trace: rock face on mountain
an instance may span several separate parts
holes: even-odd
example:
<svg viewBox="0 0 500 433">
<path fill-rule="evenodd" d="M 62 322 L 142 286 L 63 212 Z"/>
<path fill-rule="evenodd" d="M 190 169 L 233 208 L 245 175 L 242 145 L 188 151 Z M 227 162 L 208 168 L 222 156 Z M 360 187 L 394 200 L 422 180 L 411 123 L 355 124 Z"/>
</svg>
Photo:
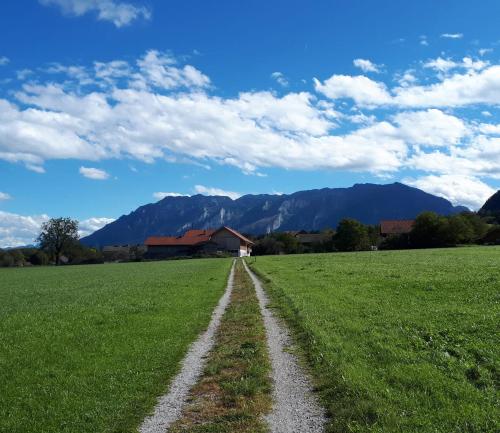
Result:
<svg viewBox="0 0 500 433">
<path fill-rule="evenodd" d="M 377 224 L 382 219 L 412 219 L 423 211 L 429 210 L 445 215 L 456 213 L 467 209 L 463 207 L 455 207 L 448 201 L 400 183 L 387 184 L 389 185 L 365 184 L 357 184 L 348 188 L 327 188 L 316 190 L 302 191 L 287 195 L 245 195 L 236 200 L 221 196 L 210 196 L 196 195 L 189 197 L 167 197 L 155 203 L 142 206 L 128 215 L 123 216 L 81 240 L 85 245 L 101 247 L 105 245 L 142 243 L 149 235 L 179 235 L 190 228 L 215 228 L 223 225 L 227 225 L 243 233 L 260 234 L 276 231 L 295 230 L 320 230 L 328 227 L 335 228 L 340 220 L 347 217 L 356 219 L 366 224 Z"/>
</svg>

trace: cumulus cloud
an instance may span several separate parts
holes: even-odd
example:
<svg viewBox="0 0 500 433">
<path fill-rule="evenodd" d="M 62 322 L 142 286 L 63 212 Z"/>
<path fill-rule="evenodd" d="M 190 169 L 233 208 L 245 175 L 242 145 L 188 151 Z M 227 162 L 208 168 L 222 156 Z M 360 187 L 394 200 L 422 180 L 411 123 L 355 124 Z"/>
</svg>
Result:
<svg viewBox="0 0 500 433">
<path fill-rule="evenodd" d="M 79 222 L 79 236 L 82 237 L 88 236 L 111 222 L 116 220 L 112 218 L 100 217 L 91 217 L 93 218 L 86 219 Z"/>
<path fill-rule="evenodd" d="M 479 49 L 479 51 L 478 51 L 480 55 L 480 56 L 484 56 L 486 54 L 493 52 L 493 49 L 491 48 L 481 48 L 483 49 Z"/>
<path fill-rule="evenodd" d="M 87 178 L 95 180 L 104 180 L 108 179 L 110 175 L 105 171 L 100 169 L 82 166 L 79 170 L 80 174 Z"/>
<path fill-rule="evenodd" d="M 210 82 L 209 78 L 191 65 L 186 65 L 180 68 L 176 66 L 176 59 L 168 54 L 160 52 L 156 50 L 149 50 L 142 58 L 137 61 L 139 68 L 139 73 L 132 75 L 135 81 L 131 84 L 136 88 L 145 89 L 149 84 L 155 87 L 166 89 L 171 89 L 179 87 L 192 87 L 203 88 L 209 86 Z"/>
<path fill-rule="evenodd" d="M 8 200 L 12 198 L 8 193 L 5 193 L 0 191 L 0 201 L 3 201 Z"/>
<path fill-rule="evenodd" d="M 481 207 L 484 203 L 495 191 L 495 190 L 475 177 L 471 176 L 453 175 L 452 174 L 439 176 L 433 175 L 426 176 L 416 179 L 406 179 L 405 182 L 429 193 L 449 199 L 455 205 L 463 205 L 476 210 Z"/>
<path fill-rule="evenodd" d="M 3 66 L 9 63 L 10 61 L 10 59 L 5 56 L 0 56 L 0 66 Z"/>
<path fill-rule="evenodd" d="M 96 12 L 98 19 L 112 22 L 115 26 L 119 28 L 130 24 L 137 19 L 142 18 L 147 20 L 151 18 L 151 12 L 145 7 L 139 7 L 131 4 L 113 0 L 38 0 L 43 6 L 56 6 L 60 8 L 64 14 L 72 16 L 81 16 L 90 12 Z"/>
<path fill-rule="evenodd" d="M 439 72 L 445 73 L 452 69 L 461 68 L 472 71 L 479 71 L 483 69 L 489 65 L 489 63 L 482 60 L 475 60 L 470 57 L 464 57 L 460 63 L 451 59 L 445 59 L 441 57 L 437 57 L 439 58 L 429 60 L 423 64 L 424 67 L 433 69 Z"/>
<path fill-rule="evenodd" d="M 50 218 L 46 215 L 24 216 L 12 213 L 0 211 L 0 248 L 16 247 L 20 246 L 33 244 L 39 234 L 40 230 L 41 224 Z"/>
<path fill-rule="evenodd" d="M 332 99 L 345 98 L 352 98 L 358 104 L 362 106 L 377 106 L 391 103 L 391 97 L 384 83 L 378 82 L 364 76 L 333 75 L 322 83 L 318 79 L 314 78 L 315 90 Z"/>
<path fill-rule="evenodd" d="M 475 104 L 496 105 L 500 102 L 500 65 L 487 65 L 487 63 L 465 58 L 460 65 L 468 70 L 464 73 L 458 73 L 448 76 L 444 76 L 436 83 L 425 85 L 407 85 L 394 88 L 389 90 L 384 83 L 372 80 L 364 76 L 334 75 L 323 82 L 315 79 L 315 87 L 317 91 L 332 99 L 350 98 L 358 105 L 369 107 L 387 106 L 420 108 L 421 107 L 461 107 Z M 452 66 L 444 59 L 432 63 L 433 67 L 447 70 Z"/>
<path fill-rule="evenodd" d="M 366 172 L 381 176 L 407 169 L 417 169 L 436 176 L 455 174 L 470 177 L 500 178 L 500 143 L 495 124 L 478 123 L 454 108 L 482 104 L 483 111 L 497 106 L 500 100 L 500 65 L 489 65 L 470 58 L 454 61 L 457 66 L 437 74 L 432 80 L 422 74 L 429 70 L 421 63 L 422 71 L 409 69 L 396 76 L 394 87 L 364 76 L 335 75 L 323 81 L 314 80 L 315 92 L 286 92 L 282 95 L 267 91 L 246 91 L 231 97 L 215 96 L 209 78 L 193 66 L 185 65 L 168 53 L 151 50 L 135 61 L 116 60 L 75 67 L 54 64 L 44 71 L 50 78 L 44 81 L 43 74 L 24 84 L 7 99 L 0 99 L 0 159 L 15 163 L 24 163 L 28 169 L 42 172 L 44 161 L 54 159 L 74 159 L 86 161 L 82 172 L 101 179 L 110 175 L 96 173 L 92 167 L 99 161 L 110 159 L 133 159 L 151 163 L 156 160 L 187 161 L 202 165 L 223 164 L 236 167 L 246 174 L 262 175 L 261 171 L 271 167 L 295 170 L 313 170 L 324 169 Z M 55 82 L 53 74 L 63 74 L 62 80 Z"/>
<path fill-rule="evenodd" d="M 274 72 L 271 74 L 271 78 L 273 79 L 279 84 L 283 87 L 287 87 L 289 84 L 288 80 L 287 79 L 282 72 L 276 71 L 278 72 Z"/>
<path fill-rule="evenodd" d="M 234 200 L 242 196 L 241 195 L 241 194 L 236 192 L 224 190 L 222 189 L 212 187 L 208 187 L 201 185 L 195 185 L 194 189 L 195 189 L 196 193 L 204 195 L 215 196 L 226 196 Z"/>
<path fill-rule="evenodd" d="M 153 198 L 154 198 L 157 200 L 161 200 L 166 197 L 187 197 L 190 195 L 173 192 L 154 192 L 153 194 Z"/>
<path fill-rule="evenodd" d="M 440 35 L 442 38 L 453 39 L 459 39 L 463 38 L 463 34 L 461 33 L 444 33 Z"/>
<path fill-rule="evenodd" d="M 403 139 L 408 143 L 429 146 L 450 146 L 458 144 L 468 132 L 466 124 L 460 119 L 454 116 L 446 114 L 437 109 L 429 109 L 425 111 L 397 113 L 394 117 L 395 123 L 399 125 L 399 131 Z"/>
<path fill-rule="evenodd" d="M 364 72 L 372 72 L 377 73 L 381 72 L 381 67 L 383 67 L 383 65 L 378 65 L 366 59 L 356 58 L 358 59 L 353 60 L 353 64 Z"/>
</svg>

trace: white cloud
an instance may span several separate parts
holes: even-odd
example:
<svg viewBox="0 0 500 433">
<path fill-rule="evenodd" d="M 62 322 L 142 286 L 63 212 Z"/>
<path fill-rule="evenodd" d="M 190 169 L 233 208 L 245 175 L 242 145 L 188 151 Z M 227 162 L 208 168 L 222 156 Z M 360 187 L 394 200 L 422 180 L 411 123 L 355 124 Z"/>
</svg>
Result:
<svg viewBox="0 0 500 433">
<path fill-rule="evenodd" d="M 442 38 L 455 39 L 459 39 L 463 38 L 463 34 L 461 33 L 444 33 L 440 35 Z"/>
<path fill-rule="evenodd" d="M 444 59 L 440 57 L 438 57 L 438 58 L 427 61 L 424 65 L 425 68 L 431 68 L 441 72 L 446 72 L 451 69 L 455 68 L 459 65 L 458 64 L 450 59 Z"/>
<path fill-rule="evenodd" d="M 380 73 L 381 71 L 381 67 L 383 67 L 383 65 L 379 65 L 375 64 L 369 60 L 365 59 L 358 58 L 354 60 L 353 59 L 353 64 L 364 72 L 369 72 Z"/>
<path fill-rule="evenodd" d="M 322 83 L 318 79 L 314 78 L 315 90 L 332 99 L 345 98 L 352 98 L 358 104 L 362 106 L 374 106 L 387 104 L 391 103 L 391 97 L 384 83 L 374 81 L 367 77 L 363 76 L 333 75 Z"/>
<path fill-rule="evenodd" d="M 478 51 L 480 55 L 480 56 L 484 56 L 486 54 L 493 52 L 493 49 L 491 48 L 481 48 L 483 49 L 479 49 L 479 51 Z"/>
<path fill-rule="evenodd" d="M 399 131 L 401 135 L 407 143 L 429 146 L 452 146 L 458 144 L 464 136 L 468 133 L 468 129 L 462 120 L 454 116 L 446 114 L 437 109 L 430 109 L 426 111 L 410 112 L 404 112 L 396 114 L 394 118 L 395 123 L 399 125 Z"/>
<path fill-rule="evenodd" d="M 33 74 L 33 71 L 29 69 L 24 69 L 16 71 L 16 75 L 18 80 L 23 81 L 31 75 Z"/>
<path fill-rule="evenodd" d="M 79 224 L 79 230 L 78 232 L 80 237 L 84 237 L 89 235 L 93 233 L 111 222 L 116 220 L 112 218 L 100 217 L 93 217 L 88 219 L 80 221 Z"/>
<path fill-rule="evenodd" d="M 241 194 L 236 192 L 230 191 L 225 190 L 217 188 L 202 186 L 204 185 L 195 185 L 194 190 L 199 194 L 213 196 L 226 196 L 232 199 L 232 200 L 236 200 L 237 198 L 241 197 Z"/>
<path fill-rule="evenodd" d="M 500 135 L 500 124 L 489 124 L 483 123 L 478 126 L 478 129 L 481 133 L 489 135 Z"/>
<path fill-rule="evenodd" d="M 41 224 L 50 218 L 46 215 L 24 216 L 12 213 L 0 211 L 0 248 L 16 247 L 26 245 L 33 244 L 38 235 L 39 235 Z"/>
<path fill-rule="evenodd" d="M 288 80 L 287 79 L 282 72 L 277 72 L 279 71 L 275 72 L 274 71 L 271 75 L 272 80 L 273 79 L 279 84 L 283 87 L 287 87 L 289 84 Z"/>
<path fill-rule="evenodd" d="M 420 45 L 425 46 L 429 46 L 429 43 L 426 35 L 421 35 L 419 38 L 420 42 Z"/>
<path fill-rule="evenodd" d="M 415 84 L 418 81 L 416 75 L 415 77 L 415 72 L 413 69 L 409 69 L 404 72 L 404 73 L 396 75 L 396 77 L 395 77 L 397 81 L 401 87 L 408 87 Z"/>
<path fill-rule="evenodd" d="M 428 172 L 440 174 L 448 174 L 479 177 L 487 177 L 500 179 L 500 137 L 492 137 L 484 135 L 475 135 L 469 141 L 467 145 L 455 146 L 448 149 L 440 150 L 427 153 L 419 150 L 408 159 L 407 163 L 408 167 Z"/>
<path fill-rule="evenodd" d="M 3 66 L 9 63 L 10 61 L 10 59 L 4 56 L 0 56 L 0 66 Z"/>
<path fill-rule="evenodd" d="M 295 170 L 337 169 L 372 173 L 378 176 L 413 168 L 435 175 L 451 174 L 476 177 L 500 178 L 500 143 L 492 128 L 467 119 L 468 114 L 447 112 L 436 107 L 456 107 L 479 104 L 497 106 L 500 100 L 500 65 L 478 65 L 476 60 L 456 62 L 463 72 L 432 79 L 422 75 L 421 82 L 432 84 L 416 85 L 416 69 L 407 70 L 394 78 L 400 82 L 393 88 L 364 76 L 334 75 L 323 82 L 315 80 L 317 92 L 287 92 L 282 96 L 266 91 L 243 92 L 231 98 L 212 95 L 209 78 L 192 66 L 179 64 L 171 55 L 152 50 L 135 62 L 114 61 L 73 68 L 52 64 L 66 78 L 58 84 L 35 77 L 32 83 L 22 85 L 10 100 L 0 98 L 0 159 L 15 163 L 23 163 L 32 170 L 43 171 L 43 162 L 52 159 L 74 159 L 88 161 L 100 161 L 108 159 L 133 159 L 151 163 L 158 159 L 172 161 L 187 161 L 209 167 L 214 164 L 232 165 L 247 174 L 261 175 L 260 170 L 271 167 Z M 323 94 L 333 99 L 352 98 L 358 105 L 328 100 Z M 80 87 L 81 81 L 87 78 L 93 82 L 92 87 Z M 371 108 L 384 107 L 368 114 L 361 107 Z"/>
<path fill-rule="evenodd" d="M 8 193 L 5 193 L 0 191 L 0 201 L 9 200 L 12 198 Z"/>
<path fill-rule="evenodd" d="M 153 198 L 154 198 L 157 200 L 161 200 L 166 197 L 189 197 L 189 195 L 185 194 L 178 193 L 174 192 L 154 192 L 153 194 Z"/>
<path fill-rule="evenodd" d="M 408 107 L 457 107 L 475 104 L 490 104 L 497 105 L 500 101 L 500 65 L 492 65 L 478 72 L 470 70 L 463 74 L 455 74 L 436 83 L 425 86 L 413 86 L 393 89 L 395 94 L 392 100 L 392 104 Z"/>
<path fill-rule="evenodd" d="M 179 87 L 202 88 L 210 86 L 210 79 L 205 75 L 191 65 L 187 65 L 181 68 L 177 67 L 175 58 L 165 53 L 162 53 L 156 50 L 149 50 L 142 58 L 137 61 L 141 73 L 133 75 L 134 80 L 132 84 L 135 88 L 144 89 L 149 85 L 159 88 L 166 89 L 171 89 Z"/>
<path fill-rule="evenodd" d="M 438 176 L 434 175 L 425 176 L 417 179 L 406 179 L 404 182 L 410 185 L 414 186 L 427 192 L 447 199 L 455 205 L 464 205 L 472 209 L 479 209 L 484 203 L 495 191 L 495 190 L 473 176 L 449 175 Z"/>
<path fill-rule="evenodd" d="M 404 83 L 398 87 L 389 90 L 384 83 L 362 76 L 333 75 L 322 83 L 318 80 L 314 79 L 316 91 L 332 99 L 350 98 L 358 105 L 372 108 L 380 106 L 409 107 L 458 107 L 476 104 L 495 105 L 500 104 L 500 65 L 490 65 L 486 62 L 465 57 L 460 63 L 440 58 L 425 63 L 427 67 L 448 71 L 456 66 L 465 69 L 465 73 L 458 73 L 448 76 L 440 76 L 437 82 L 426 85 L 419 85 Z"/>
<path fill-rule="evenodd" d="M 90 179 L 97 180 L 105 180 L 109 178 L 110 176 L 106 171 L 95 168 L 81 166 L 79 170 L 79 173 L 85 177 Z"/>
<path fill-rule="evenodd" d="M 147 19 L 151 19 L 151 13 L 147 8 L 135 6 L 131 4 L 113 0 L 38 0 L 41 4 L 47 6 L 52 5 L 60 7 L 63 13 L 72 16 L 81 16 L 90 12 L 97 12 L 98 19 L 112 22 L 118 28 L 131 24 L 135 20 L 140 18 Z"/>
</svg>

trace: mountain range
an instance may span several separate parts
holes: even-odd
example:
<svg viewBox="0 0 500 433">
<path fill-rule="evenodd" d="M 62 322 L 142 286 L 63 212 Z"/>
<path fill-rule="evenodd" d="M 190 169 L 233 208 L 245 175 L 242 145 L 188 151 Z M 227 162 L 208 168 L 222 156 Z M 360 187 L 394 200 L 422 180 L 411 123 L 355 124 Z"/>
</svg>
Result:
<svg viewBox="0 0 500 433">
<path fill-rule="evenodd" d="M 462 206 L 454 206 L 447 200 L 400 183 L 394 183 L 386 185 L 368 184 L 359 184 L 346 188 L 326 188 L 279 195 L 260 194 L 256 195 L 245 195 L 235 200 L 225 196 L 208 196 L 200 195 L 173 197 L 167 197 L 155 203 L 145 205 L 107 225 L 81 240 L 85 245 L 100 247 L 106 245 L 129 244 L 141 244 L 148 236 L 159 235 L 180 235 L 185 231 L 192 228 L 214 228 L 226 225 L 244 233 L 256 235 L 275 231 L 298 230 L 320 230 L 328 227 L 335 228 L 340 220 L 347 217 L 356 219 L 366 224 L 378 224 L 381 219 L 414 219 L 420 212 L 428 210 L 447 215 L 460 212 L 468 209 Z"/>
</svg>

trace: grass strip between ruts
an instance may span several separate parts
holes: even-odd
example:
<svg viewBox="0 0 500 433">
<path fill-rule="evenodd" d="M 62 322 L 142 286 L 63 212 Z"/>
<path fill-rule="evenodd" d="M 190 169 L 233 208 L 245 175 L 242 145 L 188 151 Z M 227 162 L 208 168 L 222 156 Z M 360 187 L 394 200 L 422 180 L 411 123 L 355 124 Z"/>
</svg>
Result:
<svg viewBox="0 0 500 433">
<path fill-rule="evenodd" d="M 203 377 L 190 393 L 190 401 L 186 407 L 180 420 L 169 430 L 173 433 L 228 432 L 248 432 L 256 433 L 268 431 L 262 416 L 270 410 L 271 402 L 270 364 L 267 350 L 265 330 L 254 288 L 240 261 L 237 262 L 235 273 L 234 287 L 230 304 L 223 317 L 217 334 L 215 346 L 209 355 Z"/>
</svg>

